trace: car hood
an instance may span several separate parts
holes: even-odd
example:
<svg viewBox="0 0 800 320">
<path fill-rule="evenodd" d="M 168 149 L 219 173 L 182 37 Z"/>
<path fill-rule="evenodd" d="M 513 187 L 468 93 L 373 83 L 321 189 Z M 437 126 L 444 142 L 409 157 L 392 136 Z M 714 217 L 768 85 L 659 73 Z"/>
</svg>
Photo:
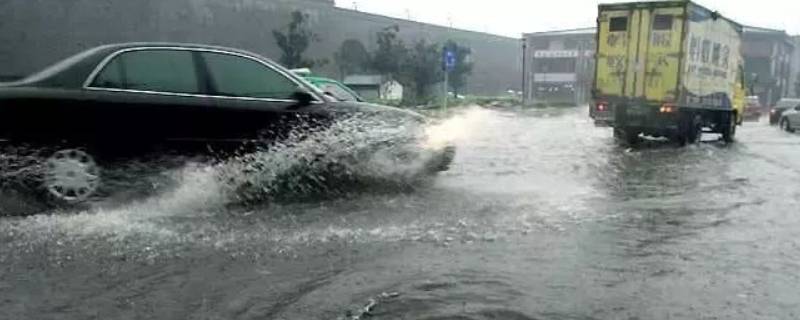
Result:
<svg viewBox="0 0 800 320">
<path fill-rule="evenodd" d="M 426 122 L 426 118 L 420 114 L 412 111 L 394 107 L 362 102 L 332 102 L 330 105 L 332 111 L 347 114 L 357 114 L 369 116 L 383 117 L 390 119 L 413 121 L 422 123 Z"/>
</svg>

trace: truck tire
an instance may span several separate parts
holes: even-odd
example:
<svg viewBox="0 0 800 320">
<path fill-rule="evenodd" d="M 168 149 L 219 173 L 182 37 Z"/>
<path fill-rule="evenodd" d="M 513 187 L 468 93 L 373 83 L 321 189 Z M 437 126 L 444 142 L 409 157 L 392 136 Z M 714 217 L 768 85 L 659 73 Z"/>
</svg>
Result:
<svg viewBox="0 0 800 320">
<path fill-rule="evenodd" d="M 702 117 L 699 115 L 691 114 L 691 113 L 684 116 L 680 124 L 679 129 L 674 139 L 680 146 L 684 146 L 688 144 L 694 144 L 702 140 L 702 136 L 703 130 L 702 123 Z"/>
<path fill-rule="evenodd" d="M 687 143 L 693 144 L 701 142 L 702 140 L 703 129 L 702 118 L 700 115 L 695 115 L 691 120 L 691 121 L 687 127 Z"/>
<path fill-rule="evenodd" d="M 619 142 L 624 144 L 628 146 L 636 146 L 640 142 L 639 133 L 638 131 L 628 129 L 614 128 L 614 138 Z"/>
<path fill-rule="evenodd" d="M 722 129 L 722 137 L 724 142 L 729 143 L 733 143 L 735 139 L 737 123 L 736 120 L 736 113 L 730 113 L 723 117 L 726 123 Z"/>
</svg>

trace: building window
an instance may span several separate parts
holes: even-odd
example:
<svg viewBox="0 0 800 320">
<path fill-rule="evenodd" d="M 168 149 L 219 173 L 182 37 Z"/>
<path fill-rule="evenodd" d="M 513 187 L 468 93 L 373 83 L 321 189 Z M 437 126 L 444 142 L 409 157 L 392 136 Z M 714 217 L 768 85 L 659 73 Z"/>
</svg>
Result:
<svg viewBox="0 0 800 320">
<path fill-rule="evenodd" d="M 672 30 L 673 24 L 673 16 L 669 15 L 656 15 L 654 19 L 653 29 L 655 30 L 662 31 L 667 31 Z"/>
<path fill-rule="evenodd" d="M 720 66 L 726 68 L 729 66 L 730 52 L 730 47 L 726 45 L 722 47 Z"/>
<path fill-rule="evenodd" d="M 702 62 L 704 63 L 708 63 L 710 62 L 711 50 L 711 42 L 708 40 L 703 40 L 702 45 L 702 50 L 701 54 Z"/>
<path fill-rule="evenodd" d="M 577 60 L 576 58 L 549 58 L 545 59 L 538 59 L 534 68 L 534 72 L 539 73 L 575 73 Z"/>
<path fill-rule="evenodd" d="M 613 17 L 615 18 L 611 18 L 609 24 L 609 28 L 610 32 L 623 32 L 627 31 L 628 23 L 628 17 Z"/>
<path fill-rule="evenodd" d="M 533 39 L 532 42 L 532 46 L 536 49 L 549 49 L 550 45 L 550 40 L 548 39 L 543 39 L 539 38 L 541 39 Z"/>
<path fill-rule="evenodd" d="M 571 39 L 566 39 L 564 43 L 564 49 L 567 50 L 574 50 L 578 48 L 578 41 Z"/>
<path fill-rule="evenodd" d="M 697 37 L 692 37 L 690 41 L 690 54 L 691 60 L 696 61 L 700 60 L 700 39 Z"/>
<path fill-rule="evenodd" d="M 721 45 L 717 43 L 714 43 L 713 46 L 712 58 L 712 62 L 713 64 L 718 66 L 720 65 L 721 51 Z"/>
</svg>

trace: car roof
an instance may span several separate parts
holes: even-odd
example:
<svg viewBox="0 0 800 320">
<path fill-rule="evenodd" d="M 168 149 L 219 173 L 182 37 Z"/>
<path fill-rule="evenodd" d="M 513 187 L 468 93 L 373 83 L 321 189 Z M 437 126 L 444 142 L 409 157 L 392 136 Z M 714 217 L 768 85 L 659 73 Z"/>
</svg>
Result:
<svg viewBox="0 0 800 320">
<path fill-rule="evenodd" d="M 129 42 L 103 45 L 91 48 L 56 63 L 39 72 L 33 74 L 21 80 L 7 84 L 11 86 L 27 86 L 32 85 L 36 86 L 66 88 L 77 88 L 82 87 L 85 81 L 100 63 L 107 57 L 116 52 L 129 49 L 146 48 L 175 48 L 230 52 L 256 58 L 276 65 L 273 61 L 260 55 L 244 50 L 220 46 L 188 43 L 170 42 Z"/>
<path fill-rule="evenodd" d="M 800 104 L 800 99 L 792 98 L 783 98 L 779 100 L 777 104 L 779 106 L 795 106 L 799 104 Z"/>
<path fill-rule="evenodd" d="M 115 52 L 120 50 L 140 48 L 180 48 L 204 50 L 210 50 L 225 51 L 243 54 L 244 55 L 252 56 L 266 59 L 266 58 L 257 54 L 245 50 L 222 46 L 201 44 L 192 43 L 170 42 L 131 42 L 129 43 L 122 43 L 110 44 L 101 46 L 112 52 Z"/>
</svg>

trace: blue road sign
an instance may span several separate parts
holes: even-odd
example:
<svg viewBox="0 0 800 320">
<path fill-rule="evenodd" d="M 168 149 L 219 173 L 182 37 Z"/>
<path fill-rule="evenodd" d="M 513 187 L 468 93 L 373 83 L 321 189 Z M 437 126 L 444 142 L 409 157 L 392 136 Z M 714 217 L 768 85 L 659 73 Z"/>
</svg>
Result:
<svg viewBox="0 0 800 320">
<path fill-rule="evenodd" d="M 444 61 L 445 67 L 447 71 L 451 71 L 455 68 L 456 64 L 456 55 L 454 51 L 449 50 L 445 50 L 444 57 Z"/>
</svg>

